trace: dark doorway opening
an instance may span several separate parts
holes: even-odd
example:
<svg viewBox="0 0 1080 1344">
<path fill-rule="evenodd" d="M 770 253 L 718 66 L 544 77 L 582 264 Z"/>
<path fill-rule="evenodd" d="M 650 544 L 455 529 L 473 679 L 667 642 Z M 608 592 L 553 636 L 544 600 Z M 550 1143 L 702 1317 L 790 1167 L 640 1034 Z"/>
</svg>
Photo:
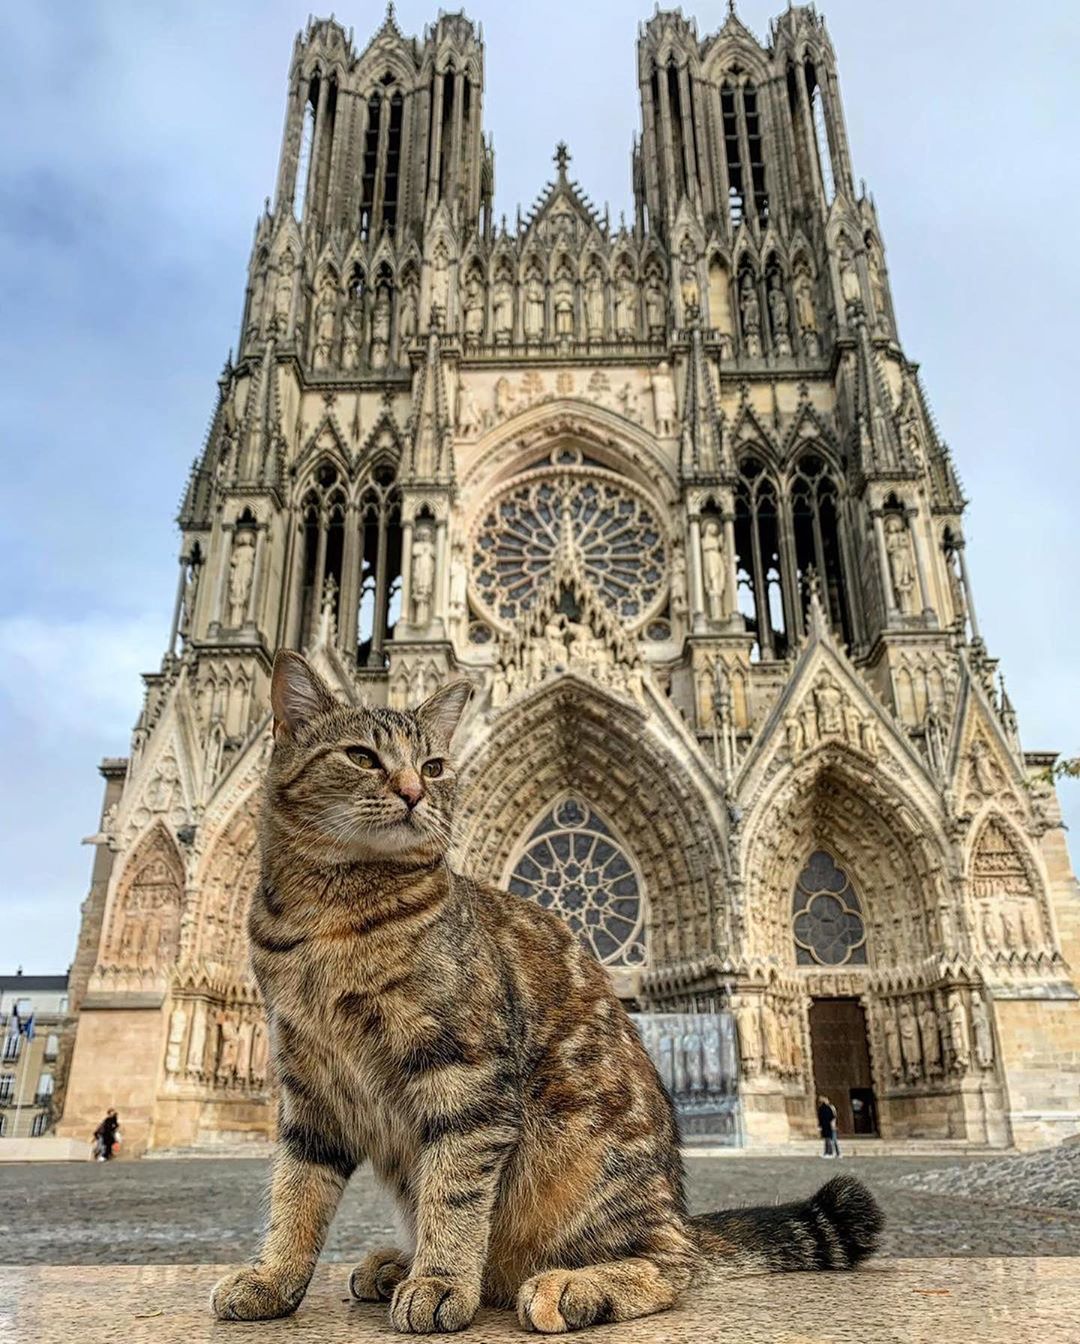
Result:
<svg viewBox="0 0 1080 1344">
<path fill-rule="evenodd" d="M 815 1088 L 814 1108 L 818 1096 L 826 1095 L 836 1108 L 838 1133 L 842 1136 L 866 1136 L 878 1134 L 877 1109 L 873 1089 L 864 1010 L 856 998 L 822 998 L 811 1001 L 810 1022 Z"/>
</svg>

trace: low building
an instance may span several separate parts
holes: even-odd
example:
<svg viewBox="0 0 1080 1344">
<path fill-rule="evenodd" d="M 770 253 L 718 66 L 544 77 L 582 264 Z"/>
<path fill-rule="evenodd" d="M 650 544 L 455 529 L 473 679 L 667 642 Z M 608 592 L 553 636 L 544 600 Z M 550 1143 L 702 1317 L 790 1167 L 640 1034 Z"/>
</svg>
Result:
<svg viewBox="0 0 1080 1344">
<path fill-rule="evenodd" d="M 68 976 L 30 976 L 20 973 L 0 977 L 0 1037 L 3 1046 L 0 1055 L 0 1139 L 38 1137 L 50 1132 L 59 1113 L 56 1092 L 62 1043 L 72 1020 L 69 1014 Z"/>
</svg>

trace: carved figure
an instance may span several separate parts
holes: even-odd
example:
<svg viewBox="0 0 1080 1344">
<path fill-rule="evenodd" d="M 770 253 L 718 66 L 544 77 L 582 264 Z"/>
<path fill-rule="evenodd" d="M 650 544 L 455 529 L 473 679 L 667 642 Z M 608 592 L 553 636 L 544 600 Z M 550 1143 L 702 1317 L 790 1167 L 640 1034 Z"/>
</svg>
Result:
<svg viewBox="0 0 1080 1344">
<path fill-rule="evenodd" d="M 913 615 L 917 610 L 916 576 L 908 530 L 902 517 L 896 513 L 888 513 L 884 520 L 885 541 L 890 571 L 897 609 L 904 615 Z"/>
<path fill-rule="evenodd" d="M 817 714 L 818 733 L 822 736 L 843 735 L 843 697 L 837 684 L 830 678 L 826 678 L 815 688 L 814 697 Z"/>
<path fill-rule="evenodd" d="M 724 617 L 724 602 L 726 586 L 726 564 L 719 523 L 714 519 L 709 519 L 702 529 L 701 549 L 706 601 L 709 619 L 720 622 Z"/>
<path fill-rule="evenodd" d="M 967 1071 L 970 1061 L 970 1053 L 967 1011 L 960 991 L 953 989 L 948 992 L 946 1010 L 949 1023 L 949 1032 L 954 1072 L 963 1073 Z"/>
<path fill-rule="evenodd" d="M 775 272 L 770 276 L 770 287 L 768 298 L 773 334 L 774 347 L 777 354 L 786 355 L 791 354 L 790 326 L 790 313 L 788 301 L 784 293 L 781 276 Z"/>
<path fill-rule="evenodd" d="M 975 737 L 969 751 L 970 773 L 975 790 L 987 798 L 997 792 L 999 785 L 998 775 L 988 745 L 982 737 Z"/>
<path fill-rule="evenodd" d="M 314 364 L 316 368 L 325 368 L 331 363 L 336 320 L 336 305 L 329 282 L 324 285 L 316 313 L 316 324 L 314 356 Z"/>
<path fill-rule="evenodd" d="M 807 353 L 815 356 L 818 352 L 818 325 L 813 294 L 813 283 L 807 264 L 801 259 L 796 268 L 794 279 L 794 290 L 796 317 L 800 335 Z"/>
<path fill-rule="evenodd" d="M 542 339 L 544 331 L 544 292 L 542 282 L 535 276 L 531 276 L 526 282 L 524 290 L 524 330 L 527 339 Z"/>
<path fill-rule="evenodd" d="M 494 412 L 497 420 L 503 420 L 513 412 L 516 394 L 513 387 L 505 376 L 500 376 L 494 387 Z"/>
<path fill-rule="evenodd" d="M 651 335 L 663 330 L 665 323 L 663 296 L 659 280 L 655 272 L 650 272 L 646 281 L 644 296 L 645 302 L 646 326 Z"/>
<path fill-rule="evenodd" d="M 431 309 L 433 318 L 436 312 L 445 320 L 447 315 L 449 288 L 449 259 L 445 248 L 440 244 L 436 247 L 433 259 L 433 268 L 431 290 Z"/>
<path fill-rule="evenodd" d="M 954 622 L 962 626 L 964 622 L 966 613 L 962 577 L 959 566 L 959 556 L 956 549 L 949 547 L 946 551 L 946 567 Z"/>
<path fill-rule="evenodd" d="M 743 1003 L 735 1008 L 741 1070 L 744 1075 L 748 1076 L 757 1072 L 760 1066 L 762 1050 L 760 1019 L 756 1004 Z"/>
<path fill-rule="evenodd" d="M 216 1075 L 218 1082 L 228 1082 L 235 1076 L 238 1058 L 239 1036 L 237 1025 L 229 1014 L 223 1013 L 218 1016 L 219 1040 Z"/>
<path fill-rule="evenodd" d="M 372 315 L 372 368 L 383 368 L 387 361 L 389 346 L 391 323 L 391 305 L 389 289 L 384 283 L 377 288 Z"/>
<path fill-rule="evenodd" d="M 886 1055 L 890 1072 L 894 1082 L 900 1082 L 903 1071 L 903 1060 L 901 1050 L 900 1035 L 892 1002 L 886 1002 L 884 1009 L 883 1025 Z"/>
<path fill-rule="evenodd" d="M 273 321 L 276 329 L 282 332 L 287 328 L 291 308 L 293 285 L 293 259 L 291 253 L 287 252 L 282 255 L 279 265 L 279 273 L 275 288 Z"/>
<path fill-rule="evenodd" d="M 939 1074 L 942 1067 L 941 1046 L 937 1018 L 933 1002 L 928 998 L 921 1002 L 918 1015 L 923 1055 L 927 1076 Z"/>
<path fill-rule="evenodd" d="M 761 355 L 760 322 L 760 305 L 754 281 L 749 271 L 745 271 L 741 279 L 739 300 L 742 323 L 742 329 L 745 351 L 748 356 L 755 357 Z"/>
<path fill-rule="evenodd" d="M 429 528 L 425 527 L 417 531 L 413 543 L 411 586 L 412 620 L 415 625 L 422 626 L 428 624 L 432 613 L 431 608 L 435 579 L 435 549 Z"/>
<path fill-rule="evenodd" d="M 494 285 L 492 295 L 492 319 L 493 333 L 497 342 L 506 343 L 511 339 L 513 326 L 513 294 L 511 284 L 504 278 L 500 278 Z"/>
<path fill-rule="evenodd" d="M 867 253 L 867 268 L 872 300 L 876 318 L 876 325 L 879 330 L 885 333 L 889 332 L 888 308 L 882 269 L 876 246 L 870 244 Z"/>
<path fill-rule="evenodd" d="M 697 271 L 697 253 L 691 237 L 685 235 L 680 246 L 680 289 L 685 318 L 689 320 L 700 311 L 700 289 Z"/>
<path fill-rule="evenodd" d="M 599 268 L 595 265 L 590 268 L 585 281 L 585 311 L 588 336 L 592 339 L 602 338 L 604 331 L 604 287 L 602 275 Z"/>
<path fill-rule="evenodd" d="M 358 296 L 351 299 L 345 311 L 343 322 L 344 328 L 343 351 L 342 363 L 345 370 L 354 370 L 360 367 L 362 360 L 363 338 L 363 310 L 362 299 Z"/>
<path fill-rule="evenodd" d="M 634 338 L 637 333 L 637 297 L 636 290 L 632 277 L 624 269 L 617 278 L 615 319 L 616 335 L 621 338 Z"/>
<path fill-rule="evenodd" d="M 574 333 L 574 315 L 573 292 L 572 286 L 569 281 L 563 280 L 556 283 L 553 299 L 554 321 L 556 338 L 570 338 Z"/>
<path fill-rule="evenodd" d="M 186 1068 L 188 1072 L 201 1077 L 204 1069 L 204 1063 L 207 1019 L 205 1002 L 200 1000 L 195 1005 L 193 1013 L 192 1027 L 188 1045 Z"/>
<path fill-rule="evenodd" d="M 228 598 L 228 623 L 231 628 L 237 628 L 245 622 L 253 583 L 255 556 L 255 533 L 249 528 L 236 529 L 230 560 Z"/>
<path fill-rule="evenodd" d="M 474 270 L 470 275 L 466 288 L 464 308 L 464 327 L 466 339 L 478 341 L 482 338 L 484 326 L 484 304 L 483 291 L 480 279 Z"/>
<path fill-rule="evenodd" d="M 261 1020 L 254 1024 L 252 1034 L 250 1075 L 252 1083 L 258 1086 L 263 1085 L 266 1080 L 268 1053 L 268 1038 L 266 1029 Z"/>
<path fill-rule="evenodd" d="M 181 1053 L 187 1021 L 187 1015 L 182 1005 L 178 1004 L 171 1013 L 165 1065 L 167 1073 L 174 1074 L 181 1070 Z"/>
<path fill-rule="evenodd" d="M 850 245 L 846 239 L 842 239 L 838 249 L 838 264 L 842 296 L 846 304 L 861 304 L 862 298 L 860 281 L 855 267 L 853 253 Z"/>
<path fill-rule="evenodd" d="M 652 388 L 656 429 L 658 435 L 665 436 L 674 433 L 676 417 L 676 403 L 674 386 L 669 365 L 663 360 L 657 367 L 650 372 L 650 380 Z"/>
<path fill-rule="evenodd" d="M 992 1067 L 994 1056 L 992 1030 L 986 1007 L 981 995 L 978 991 L 973 991 L 971 1003 L 971 1013 L 976 1062 L 979 1068 L 985 1070 Z"/>
<path fill-rule="evenodd" d="M 417 331 L 418 306 L 415 280 L 410 276 L 403 287 L 399 313 L 399 337 L 402 347 L 406 346 L 415 336 Z"/>
<path fill-rule="evenodd" d="M 907 1079 L 909 1083 L 916 1083 L 922 1075 L 922 1059 L 917 1022 L 910 1002 L 905 999 L 900 1002 L 899 1015 L 899 1030 L 901 1049 Z"/>
<path fill-rule="evenodd" d="M 677 619 L 685 619 L 688 610 L 686 564 L 685 556 L 681 545 L 675 545 L 672 550 L 671 573 L 671 607 L 672 615 Z"/>
</svg>

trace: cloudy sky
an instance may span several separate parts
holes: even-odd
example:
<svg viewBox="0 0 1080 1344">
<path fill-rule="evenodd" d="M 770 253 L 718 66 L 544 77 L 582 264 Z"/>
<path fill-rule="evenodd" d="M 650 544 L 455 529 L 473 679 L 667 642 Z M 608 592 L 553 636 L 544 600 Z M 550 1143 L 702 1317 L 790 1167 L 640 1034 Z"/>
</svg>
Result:
<svg viewBox="0 0 1080 1344">
<path fill-rule="evenodd" d="M 71 960 L 92 853 L 78 841 L 96 828 L 100 804 L 99 758 L 125 753 L 140 699 L 139 672 L 156 668 L 168 630 L 176 576 L 175 512 L 189 464 L 200 448 L 224 356 L 235 339 L 252 226 L 275 177 L 291 42 L 307 11 L 297 4 L 192 0 L 184 5 L 66 2 L 9 8 L 0 24 L 0 117 L 8 129 L 0 185 L 0 429 L 5 447 L 0 530 L 0 731 L 4 747 L 4 823 L 0 830 L 0 971 L 62 972 Z M 1068 0 L 1040 0 L 1019 10 L 1007 0 L 833 0 L 825 9 L 839 61 L 856 174 L 865 178 L 879 205 L 903 342 L 922 367 L 933 407 L 972 502 L 966 527 L 978 612 L 990 650 L 1001 658 L 1027 747 L 1080 752 L 1080 624 L 1074 590 L 1080 557 L 1080 461 L 1069 401 L 1076 391 L 1080 301 L 1075 53 L 1080 43 L 1080 7 Z M 638 119 L 633 42 L 649 1 L 524 4 L 471 0 L 469 14 L 483 22 L 487 54 L 486 127 L 495 134 L 498 211 L 530 203 L 550 174 L 553 144 L 565 137 L 573 153 L 572 171 L 595 201 L 629 208 L 629 148 Z M 338 17 L 364 41 L 382 19 L 382 7 L 339 0 Z M 742 0 L 738 12 L 760 36 L 783 0 Z M 396 8 L 405 31 L 419 32 L 437 7 L 406 0 Z M 695 9 L 701 33 L 721 26 L 726 0 L 709 0 Z M 1080 828 L 1080 785 L 1063 786 L 1072 827 Z"/>
</svg>

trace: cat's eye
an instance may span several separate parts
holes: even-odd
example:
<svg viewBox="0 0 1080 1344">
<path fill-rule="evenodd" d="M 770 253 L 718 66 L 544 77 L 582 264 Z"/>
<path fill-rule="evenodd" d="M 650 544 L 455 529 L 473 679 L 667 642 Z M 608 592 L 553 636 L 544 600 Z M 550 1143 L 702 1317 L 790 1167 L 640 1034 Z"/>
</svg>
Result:
<svg viewBox="0 0 1080 1344">
<path fill-rule="evenodd" d="M 436 759 L 425 761 L 422 767 L 422 774 L 428 778 L 438 778 L 443 774 L 444 768 L 443 761 Z"/>
<path fill-rule="evenodd" d="M 358 746 L 344 747 L 345 753 L 354 764 L 363 769 L 381 769 L 381 764 L 375 753 L 363 747 Z"/>
</svg>

